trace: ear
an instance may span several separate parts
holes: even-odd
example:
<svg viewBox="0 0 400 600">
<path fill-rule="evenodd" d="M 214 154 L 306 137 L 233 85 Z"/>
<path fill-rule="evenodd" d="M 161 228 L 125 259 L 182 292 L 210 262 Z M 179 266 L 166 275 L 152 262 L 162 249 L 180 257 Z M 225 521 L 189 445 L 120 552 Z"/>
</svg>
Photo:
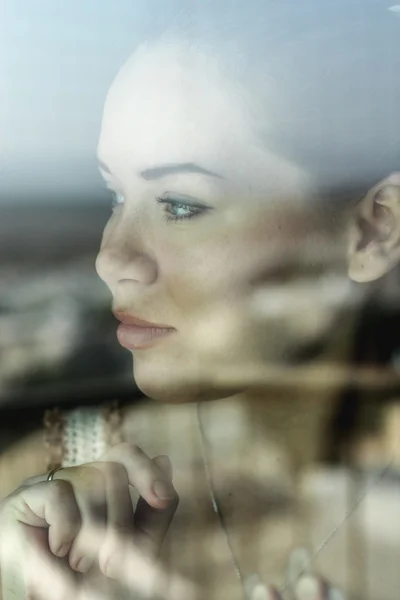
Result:
<svg viewBox="0 0 400 600">
<path fill-rule="evenodd" d="M 370 190 L 357 206 L 351 222 L 348 255 L 348 274 L 351 279 L 358 282 L 370 282 L 383 276 L 400 262 L 400 173 L 394 173 Z"/>
</svg>

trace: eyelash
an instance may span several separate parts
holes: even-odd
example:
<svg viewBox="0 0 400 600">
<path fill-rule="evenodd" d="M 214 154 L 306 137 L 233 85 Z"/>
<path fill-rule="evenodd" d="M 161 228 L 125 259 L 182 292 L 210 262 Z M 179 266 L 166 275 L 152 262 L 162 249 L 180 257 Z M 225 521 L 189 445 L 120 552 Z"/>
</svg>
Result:
<svg viewBox="0 0 400 600">
<path fill-rule="evenodd" d="M 118 206 L 122 204 L 123 204 L 123 202 L 119 202 L 118 199 L 119 195 L 120 196 L 124 198 L 124 196 L 122 193 L 111 190 L 112 198 L 112 208 L 113 210 Z"/>
<path fill-rule="evenodd" d="M 160 204 L 166 205 L 164 209 L 165 213 L 164 217 L 166 221 L 171 222 L 190 220 L 202 214 L 211 208 L 204 205 L 187 203 L 183 201 L 166 196 L 156 196 L 156 201 Z M 184 207 L 192 211 L 189 215 L 180 216 L 168 214 L 168 207 Z M 118 201 L 118 197 L 124 198 L 123 194 L 114 190 L 110 190 L 112 195 L 112 209 L 113 211 L 119 206 L 123 204 L 123 202 Z"/>
<path fill-rule="evenodd" d="M 171 222 L 175 222 L 179 221 L 190 220 L 199 216 L 208 210 L 210 210 L 210 208 L 204 205 L 198 204 L 192 204 L 166 196 L 157 196 L 156 199 L 157 202 L 165 205 L 165 213 L 164 217 L 166 221 Z M 188 209 L 192 212 L 187 215 L 181 216 L 174 215 L 168 214 L 168 207 L 183 207 Z"/>
</svg>

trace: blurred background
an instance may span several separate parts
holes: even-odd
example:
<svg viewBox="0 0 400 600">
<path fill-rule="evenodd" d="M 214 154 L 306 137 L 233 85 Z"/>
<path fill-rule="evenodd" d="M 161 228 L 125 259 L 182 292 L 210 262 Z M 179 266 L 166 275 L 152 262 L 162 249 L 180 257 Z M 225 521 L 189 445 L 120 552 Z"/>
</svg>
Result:
<svg viewBox="0 0 400 600">
<path fill-rule="evenodd" d="M 94 263 L 102 232 L 111 212 L 111 197 L 104 187 L 97 169 L 96 146 L 105 94 L 117 70 L 131 52 L 135 42 L 133 34 L 140 16 L 140 3 L 96 1 L 78 2 L 16 0 L 3 2 L 1 10 L 0 37 L 0 76 L 1 80 L 0 121 L 0 411 L 1 443 L 3 447 L 23 433 L 39 426 L 45 407 L 99 403 L 114 396 L 134 398 L 138 392 L 132 380 L 131 356 L 117 344 L 115 319 L 110 312 L 110 295 L 95 273 Z M 25 418 L 20 418 L 23 406 Z"/>
</svg>

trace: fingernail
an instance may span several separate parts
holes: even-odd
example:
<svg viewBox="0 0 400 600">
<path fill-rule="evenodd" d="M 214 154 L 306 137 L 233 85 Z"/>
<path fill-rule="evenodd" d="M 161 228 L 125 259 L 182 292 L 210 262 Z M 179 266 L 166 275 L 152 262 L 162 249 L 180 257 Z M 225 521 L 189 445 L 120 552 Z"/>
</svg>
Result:
<svg viewBox="0 0 400 600">
<path fill-rule="evenodd" d="M 275 600 L 280 597 L 276 593 L 274 589 L 269 586 L 264 585 L 260 579 L 259 575 L 254 574 L 248 578 L 245 582 L 245 586 L 246 596 L 249 600 Z"/>
<path fill-rule="evenodd" d="M 89 558 L 85 557 L 84 557 L 77 563 L 76 570 L 82 573 L 86 573 L 90 569 L 92 562 Z"/>
<path fill-rule="evenodd" d="M 320 581 L 316 578 L 309 576 L 305 576 L 300 578 L 296 586 L 296 597 L 300 600 L 322 600 L 323 597 L 322 592 L 322 586 Z"/>
<path fill-rule="evenodd" d="M 162 481 L 156 481 L 153 486 L 153 491 L 158 498 L 162 500 L 172 500 L 174 496 L 173 491 L 172 491 L 170 486 L 164 482 Z"/>
<path fill-rule="evenodd" d="M 70 544 L 64 544 L 59 548 L 57 552 L 55 552 L 56 556 L 61 557 L 65 557 L 69 550 Z"/>
<path fill-rule="evenodd" d="M 108 577 L 112 578 L 117 577 L 118 569 L 118 561 L 116 557 L 114 556 L 110 556 L 104 568 L 104 574 Z"/>
<path fill-rule="evenodd" d="M 247 597 L 251 598 L 251 595 L 256 585 L 257 585 L 261 582 L 260 578 L 257 574 L 253 574 L 246 579 L 244 583 L 245 590 Z"/>
<path fill-rule="evenodd" d="M 267 595 L 266 594 L 265 586 L 261 584 L 256 584 L 256 585 L 253 589 L 250 595 L 250 600 L 269 600 Z"/>
<path fill-rule="evenodd" d="M 262 584 L 257 584 L 253 589 L 252 594 L 251 592 L 250 600 L 276 600 L 278 597 L 275 592 L 270 586 L 266 586 Z"/>
</svg>

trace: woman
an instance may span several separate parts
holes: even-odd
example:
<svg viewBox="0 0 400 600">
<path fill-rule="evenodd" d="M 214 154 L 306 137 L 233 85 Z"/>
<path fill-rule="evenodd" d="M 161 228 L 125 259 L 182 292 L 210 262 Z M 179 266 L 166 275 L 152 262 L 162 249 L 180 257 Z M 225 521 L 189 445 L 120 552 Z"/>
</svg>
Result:
<svg viewBox="0 0 400 600">
<path fill-rule="evenodd" d="M 40 598 L 70 597 L 74 592 L 84 599 L 116 596 L 118 588 L 105 589 L 114 580 L 138 596 L 163 597 L 242 597 L 245 591 L 260 599 L 277 595 L 251 575 L 285 588 L 283 569 L 290 549 L 299 543 L 310 543 L 309 529 L 312 519 L 303 506 L 293 509 L 291 481 L 284 477 L 286 459 L 273 443 L 287 436 L 295 469 L 315 457 L 314 436 L 332 398 L 329 391 L 302 389 L 327 365 L 340 366 L 351 340 L 351 324 L 366 287 L 349 285 L 346 271 L 355 282 L 370 282 L 390 272 L 399 261 L 400 183 L 397 121 L 388 123 L 389 109 L 398 106 L 399 91 L 390 75 L 396 73 L 396 54 L 383 53 L 377 41 L 371 54 L 368 30 L 387 44 L 391 36 L 398 49 L 398 22 L 370 5 L 360 30 L 352 12 L 365 6 L 356 0 L 341 7 L 328 5 L 323 15 L 314 4 L 285 1 L 277 7 L 251 2 L 245 7 L 233 1 L 178 12 L 179 3 L 169 3 L 172 18 L 166 34 L 140 46 L 119 72 L 107 96 L 98 149 L 100 171 L 114 196 L 113 214 L 105 229 L 96 269 L 112 293 L 120 343 L 133 353 L 135 380 L 146 395 L 167 405 L 147 408 L 156 435 L 151 441 L 139 422 L 145 413 L 127 407 L 118 432 L 127 443 L 106 448 L 100 417 L 76 412 L 67 417 L 64 468 L 31 478 L 3 501 L 0 509 L 3 597 L 30 586 Z M 327 574 L 360 595 L 357 565 L 351 565 L 356 579 L 336 578 L 346 514 L 315 538 L 312 558 L 320 558 L 318 547 L 332 551 Z M 289 566 L 288 583 L 307 599 L 339 594 L 307 574 L 310 558 L 300 551 Z M 357 188 L 360 182 L 374 182 L 356 206 L 341 203 L 334 191 Z M 29 442 L 25 477 L 43 471 L 43 453 Z M 256 426 L 268 397 L 271 439 L 265 440 Z M 385 69 L 368 75 L 371 57 L 385 58 Z M 130 494 L 134 487 L 140 498 L 134 511 Z M 159 562 L 153 559 L 170 528 Z M 160 19 L 162 5 L 150 5 Z M 178 492 L 182 503 L 174 519 Z M 280 511 L 264 510 L 275 502 Z M 222 400 L 203 407 L 203 400 Z M 299 437 L 302 428 L 310 435 Z"/>
</svg>

